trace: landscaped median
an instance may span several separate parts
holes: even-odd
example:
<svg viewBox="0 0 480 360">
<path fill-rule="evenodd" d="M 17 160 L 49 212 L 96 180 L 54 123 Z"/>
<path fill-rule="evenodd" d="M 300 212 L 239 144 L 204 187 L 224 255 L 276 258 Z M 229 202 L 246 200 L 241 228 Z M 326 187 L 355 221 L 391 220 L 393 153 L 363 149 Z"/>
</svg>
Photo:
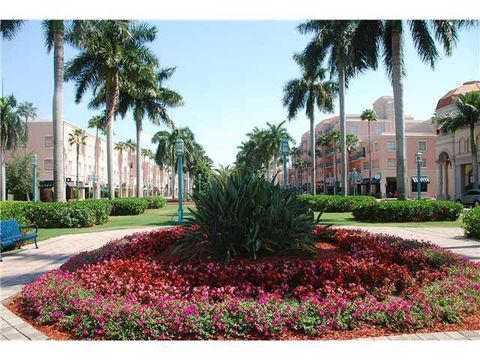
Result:
<svg viewBox="0 0 480 360">
<path fill-rule="evenodd" d="M 59 269 L 46 274 L 24 288 L 15 301 L 17 305 L 16 311 L 35 324 L 41 324 L 54 335 L 60 331 L 75 339 L 223 339 L 228 338 L 261 339 L 347 338 L 351 336 L 376 335 L 432 329 L 440 330 L 447 324 L 460 323 L 471 314 L 480 312 L 480 267 L 449 252 L 428 244 L 353 230 L 329 229 L 318 226 L 312 231 L 317 253 L 313 257 L 268 256 L 259 261 L 236 259 L 226 264 L 206 257 L 192 262 L 182 262 L 170 250 L 195 229 L 176 228 L 151 232 L 113 242 L 100 249 L 75 256 Z"/>
<path fill-rule="evenodd" d="M 35 223 L 41 228 L 78 228 L 89 227 L 106 223 L 110 216 L 121 215 L 135 215 L 142 214 L 148 208 L 163 208 L 166 204 L 166 199 L 159 197 L 146 197 L 144 198 L 126 198 L 110 200 L 106 199 L 73 201 L 61 203 L 45 202 L 9 201 L 0 202 L 0 219 L 16 219 L 23 224 L 30 224 Z"/>
</svg>

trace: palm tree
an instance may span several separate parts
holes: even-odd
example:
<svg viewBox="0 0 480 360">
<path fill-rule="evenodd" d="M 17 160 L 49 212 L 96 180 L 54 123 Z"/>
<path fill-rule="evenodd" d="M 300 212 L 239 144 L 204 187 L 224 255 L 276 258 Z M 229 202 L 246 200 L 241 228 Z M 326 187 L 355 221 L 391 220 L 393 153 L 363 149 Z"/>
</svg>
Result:
<svg viewBox="0 0 480 360">
<path fill-rule="evenodd" d="M 96 115 L 91 118 L 88 123 L 88 128 L 94 129 L 96 130 L 95 151 L 94 177 L 94 198 L 100 198 L 98 183 L 99 172 L 100 148 L 100 142 L 99 131 L 105 135 L 105 116 L 101 115 Z"/>
<path fill-rule="evenodd" d="M 394 97 L 395 127 L 396 137 L 396 155 L 397 187 L 398 199 L 402 200 L 406 198 L 406 159 L 403 90 L 403 79 L 405 75 L 404 56 L 404 37 L 409 28 L 412 39 L 417 52 L 423 62 L 429 64 L 433 70 L 440 55 L 437 49 L 437 42 L 442 46 L 446 55 L 451 55 L 453 49 L 457 42 L 459 30 L 477 23 L 473 21 L 445 20 L 364 20 L 357 28 L 357 35 L 359 42 L 363 44 L 363 51 L 370 58 L 378 58 L 377 49 L 381 47 L 383 51 L 383 61 L 392 84 Z"/>
<path fill-rule="evenodd" d="M 23 24 L 24 20 L 0 20 L 0 35 L 1 33 L 3 39 L 10 40 L 12 40 Z"/>
<path fill-rule="evenodd" d="M 218 168 L 214 169 L 214 174 L 219 181 L 223 184 L 226 184 L 229 176 L 231 175 L 234 170 L 234 168 L 229 165 L 225 165 L 221 164 L 220 165 Z"/>
<path fill-rule="evenodd" d="M 310 136 L 312 164 L 312 193 L 316 195 L 316 164 L 315 149 L 316 145 L 315 138 L 314 119 L 315 106 L 320 112 L 332 112 L 334 97 L 337 92 L 337 88 L 334 82 L 328 81 L 324 81 L 326 76 L 326 70 L 317 65 L 308 64 L 303 55 L 294 55 L 294 59 L 300 67 L 302 74 L 301 78 L 297 79 L 291 80 L 285 85 L 283 92 L 284 93 L 283 102 L 284 107 L 287 107 L 289 120 L 294 119 L 300 109 L 305 108 L 306 115 L 310 122 Z"/>
<path fill-rule="evenodd" d="M 478 147 L 477 138 L 475 132 L 475 126 L 480 123 L 480 91 L 476 91 L 465 94 L 456 95 L 455 106 L 457 111 L 453 114 L 449 114 L 443 117 L 438 120 L 441 132 L 454 132 L 459 129 L 467 127 L 469 128 L 470 140 L 470 147 L 472 158 L 473 189 L 478 189 L 479 185 L 479 174 Z"/>
<path fill-rule="evenodd" d="M 146 174 L 144 173 L 148 183 L 150 176 L 149 170 L 150 168 L 148 163 L 147 162 L 147 158 L 150 160 L 154 159 L 155 155 L 155 154 L 152 150 L 143 148 L 142 150 L 141 148 L 141 156 L 143 156 L 143 162 L 145 167 L 146 165 L 147 170 Z M 150 187 L 148 187 L 147 190 L 147 196 L 150 195 Z M 137 176 L 138 178 L 138 173 Z M 137 196 L 138 198 L 138 193 Z"/>
<path fill-rule="evenodd" d="M 119 159 L 118 163 L 119 171 L 119 197 L 123 197 L 122 191 L 123 187 L 123 178 L 122 174 L 123 164 L 123 153 L 127 148 L 126 142 L 119 142 L 115 144 L 115 150 L 119 152 Z"/>
<path fill-rule="evenodd" d="M 113 121 L 118 105 L 120 84 L 125 78 L 133 82 L 141 76 L 141 70 L 147 67 L 154 67 L 158 65 L 158 61 L 156 57 L 145 44 L 154 40 L 156 36 L 156 28 L 142 23 L 138 24 L 125 20 L 93 20 L 77 22 L 69 34 L 69 39 L 73 46 L 79 50 L 79 54 L 66 65 L 65 77 L 67 81 L 72 80 L 76 81 L 76 103 L 80 102 L 88 89 L 92 89 L 94 93 L 102 87 L 105 89 L 107 143 L 107 158 L 109 197 L 114 198 L 113 159 Z"/>
<path fill-rule="evenodd" d="M 340 139 L 341 167 L 342 171 L 341 182 L 342 194 L 346 196 L 348 175 L 347 169 L 346 130 L 345 99 L 345 90 L 348 84 L 348 81 L 359 73 L 369 68 L 376 68 L 376 59 L 370 62 L 371 58 L 367 57 L 365 52 L 356 50 L 358 46 L 357 42 L 356 31 L 359 21 L 353 20 L 311 20 L 299 25 L 298 29 L 302 34 L 311 33 L 316 34 L 305 49 L 303 54 L 308 61 L 314 64 L 321 64 L 326 56 L 328 56 L 328 63 L 331 76 L 336 76 L 338 84 L 339 100 L 340 130 Z"/>
<path fill-rule="evenodd" d="M 324 134 L 317 138 L 317 140 L 316 145 L 322 147 L 323 159 L 323 191 L 325 195 L 327 193 L 326 184 L 326 152 L 327 148 L 331 143 L 331 141 L 328 135 L 329 134 Z"/>
<path fill-rule="evenodd" d="M 18 147 L 26 144 L 28 140 L 28 128 L 17 111 L 17 102 L 14 96 L 9 96 L 0 98 L 0 165 L 1 174 L 0 199 L 2 201 L 6 200 L 6 187 L 5 164 L 5 152 L 8 150 L 14 150 Z"/>
<path fill-rule="evenodd" d="M 143 125 L 143 118 L 146 115 L 153 125 L 159 125 L 163 123 L 172 129 L 173 123 L 167 112 L 167 107 L 174 107 L 183 105 L 183 98 L 177 93 L 167 88 L 163 87 L 163 82 L 168 79 L 173 75 L 175 68 L 162 69 L 156 74 L 153 69 L 146 68 L 143 72 L 142 78 L 133 82 L 126 84 L 121 82 L 120 91 L 118 112 L 124 119 L 129 109 L 132 110 L 136 128 L 136 196 L 140 198 L 143 194 L 143 181 L 140 164 L 141 154 L 141 136 Z"/>
<path fill-rule="evenodd" d="M 34 105 L 30 102 L 23 102 L 18 105 L 17 109 L 17 113 L 23 118 L 25 122 L 25 125 L 28 129 L 28 120 L 30 119 L 34 120 L 37 116 L 37 108 L 33 106 Z M 27 148 L 25 147 L 24 155 L 28 154 L 27 153 Z"/>
<path fill-rule="evenodd" d="M 267 127 L 263 135 L 263 140 L 266 149 L 266 153 L 271 157 L 273 166 L 273 177 L 276 177 L 278 172 L 278 160 L 281 155 L 280 152 L 280 144 L 282 139 L 286 139 L 291 142 L 295 140 L 288 134 L 286 127 L 284 127 L 285 121 L 283 121 L 277 125 L 267 122 Z"/>
<path fill-rule="evenodd" d="M 76 199 L 78 202 L 79 198 L 79 162 L 80 146 L 82 145 L 86 145 L 86 140 L 87 136 L 85 130 L 81 129 L 74 129 L 68 136 L 68 141 L 70 145 L 75 145 L 76 149 Z"/>
<path fill-rule="evenodd" d="M 372 151 L 371 146 L 371 122 L 375 122 L 379 119 L 376 113 L 373 109 L 367 109 L 362 112 L 361 116 L 361 120 L 364 121 L 368 121 L 368 140 L 369 172 L 369 181 L 373 180 L 372 179 L 372 166 L 371 155 Z M 372 193 L 371 192 L 371 188 L 369 184 L 368 189 L 368 194 Z"/>
<path fill-rule="evenodd" d="M 349 163 L 349 172 L 352 171 L 351 154 L 357 147 L 359 143 L 359 139 L 356 135 L 352 134 L 348 134 L 346 138 L 346 147 L 348 155 Z"/>
<path fill-rule="evenodd" d="M 42 22 L 42 26 L 44 33 L 45 46 L 49 54 L 53 47 L 54 67 L 54 90 L 52 107 L 53 119 L 53 143 L 54 147 L 53 154 L 53 161 L 54 195 L 55 201 L 66 202 L 65 188 L 64 181 L 65 181 L 64 170 L 64 140 L 63 107 L 63 92 L 64 70 L 64 30 L 65 28 L 63 20 L 47 20 Z"/>
<path fill-rule="evenodd" d="M 327 134 L 327 135 L 330 145 L 332 145 L 334 149 L 334 179 L 335 183 L 334 190 L 334 195 L 338 194 L 337 193 L 338 175 L 337 166 L 337 162 L 338 146 L 340 142 L 340 132 L 336 130 L 334 130 Z"/>
<path fill-rule="evenodd" d="M 128 156 L 127 154 L 128 162 L 128 172 L 127 197 L 131 197 L 131 193 L 130 193 L 132 177 L 133 177 L 132 170 L 132 151 L 136 150 L 136 146 L 135 142 L 131 139 L 128 139 L 125 143 L 126 150 L 128 151 Z M 138 183 L 138 178 L 137 181 Z"/>
<path fill-rule="evenodd" d="M 187 127 L 182 128 L 176 128 L 170 132 L 166 131 L 160 131 L 155 134 L 152 139 L 152 143 L 158 144 L 155 156 L 155 161 L 160 167 L 171 166 L 172 172 L 172 179 L 171 194 L 172 198 L 175 198 L 175 185 L 176 173 L 177 157 L 175 149 L 176 140 L 180 138 L 184 141 L 185 152 L 184 159 L 184 166 L 188 167 L 189 162 L 192 161 L 193 148 L 195 140 L 192 131 Z"/>
</svg>

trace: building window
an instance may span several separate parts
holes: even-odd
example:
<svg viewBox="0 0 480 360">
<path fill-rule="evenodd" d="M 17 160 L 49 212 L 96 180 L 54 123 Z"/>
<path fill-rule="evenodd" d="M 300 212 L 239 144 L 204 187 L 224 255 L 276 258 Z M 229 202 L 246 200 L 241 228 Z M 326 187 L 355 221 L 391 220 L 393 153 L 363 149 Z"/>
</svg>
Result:
<svg viewBox="0 0 480 360">
<path fill-rule="evenodd" d="M 358 134 L 358 126 L 357 124 L 353 124 L 352 126 L 351 124 L 350 130 L 351 134 Z"/>
<path fill-rule="evenodd" d="M 390 168 L 395 168 L 396 166 L 396 159 L 392 158 L 389 158 L 387 161 L 387 166 Z"/>
<path fill-rule="evenodd" d="M 44 136 L 44 148 L 52 148 L 53 146 L 53 136 L 49 135 L 48 136 Z"/>
<path fill-rule="evenodd" d="M 46 171 L 52 171 L 53 169 L 53 159 L 44 159 L 43 164 L 43 170 Z"/>
<path fill-rule="evenodd" d="M 382 134 L 383 132 L 383 126 L 379 125 L 381 126 L 378 125 L 376 126 L 375 127 L 375 134 L 378 135 Z"/>
<path fill-rule="evenodd" d="M 363 162 L 363 168 L 364 170 L 368 170 L 369 168 L 369 163 L 370 162 L 367 161 Z"/>
<path fill-rule="evenodd" d="M 379 150 L 379 144 L 380 143 L 376 142 L 374 144 L 374 152 L 378 152 Z"/>
<path fill-rule="evenodd" d="M 417 193 L 417 183 L 412 180 L 411 181 L 411 189 L 412 193 Z M 421 192 L 427 192 L 428 190 L 428 183 L 424 182 L 421 182 Z"/>
<path fill-rule="evenodd" d="M 425 141 L 419 141 L 418 144 L 418 150 L 423 151 L 427 150 L 427 142 Z"/>
<path fill-rule="evenodd" d="M 379 160 L 372 160 L 372 169 L 378 169 L 379 167 Z"/>
<path fill-rule="evenodd" d="M 388 140 L 387 143 L 387 150 L 390 151 L 395 151 L 396 149 L 396 144 L 394 140 Z"/>
<path fill-rule="evenodd" d="M 427 166 L 427 160 L 428 159 L 424 158 L 423 157 L 421 167 L 426 168 Z"/>
</svg>

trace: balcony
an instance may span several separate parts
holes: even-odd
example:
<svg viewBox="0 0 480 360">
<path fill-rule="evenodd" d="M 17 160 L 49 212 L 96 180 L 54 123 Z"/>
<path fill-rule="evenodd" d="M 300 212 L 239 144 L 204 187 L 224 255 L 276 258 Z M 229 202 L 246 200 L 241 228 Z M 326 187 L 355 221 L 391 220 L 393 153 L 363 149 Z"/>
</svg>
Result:
<svg viewBox="0 0 480 360">
<path fill-rule="evenodd" d="M 353 161 L 354 160 L 355 160 L 359 159 L 364 158 L 366 157 L 366 153 L 365 150 L 364 150 L 357 152 L 351 155 L 350 159 Z"/>
</svg>

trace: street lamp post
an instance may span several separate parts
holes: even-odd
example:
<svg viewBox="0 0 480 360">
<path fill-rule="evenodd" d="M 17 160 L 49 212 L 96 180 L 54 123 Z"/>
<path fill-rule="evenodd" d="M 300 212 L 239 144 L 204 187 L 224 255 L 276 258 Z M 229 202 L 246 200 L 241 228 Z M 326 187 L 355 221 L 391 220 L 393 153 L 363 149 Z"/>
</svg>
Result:
<svg viewBox="0 0 480 360">
<path fill-rule="evenodd" d="M 177 139 L 175 144 L 176 150 L 176 154 L 178 159 L 177 162 L 178 170 L 177 168 L 178 178 L 178 222 L 181 223 L 183 222 L 183 165 L 184 147 L 184 143 L 182 139 Z"/>
<path fill-rule="evenodd" d="M 284 186 L 287 187 L 288 185 L 287 164 L 287 157 L 289 153 L 289 150 L 288 139 L 284 138 L 282 138 L 280 142 L 281 144 L 281 153 L 283 161 L 283 168 Z"/>
<path fill-rule="evenodd" d="M 421 198 L 421 166 L 423 162 L 423 154 L 419 152 L 420 153 L 416 153 L 416 157 L 417 173 L 417 199 L 420 200 Z"/>
<path fill-rule="evenodd" d="M 33 153 L 31 157 L 32 169 L 32 201 L 37 203 L 38 199 L 37 180 L 37 173 L 38 159 L 38 155 L 34 153 Z"/>
</svg>

